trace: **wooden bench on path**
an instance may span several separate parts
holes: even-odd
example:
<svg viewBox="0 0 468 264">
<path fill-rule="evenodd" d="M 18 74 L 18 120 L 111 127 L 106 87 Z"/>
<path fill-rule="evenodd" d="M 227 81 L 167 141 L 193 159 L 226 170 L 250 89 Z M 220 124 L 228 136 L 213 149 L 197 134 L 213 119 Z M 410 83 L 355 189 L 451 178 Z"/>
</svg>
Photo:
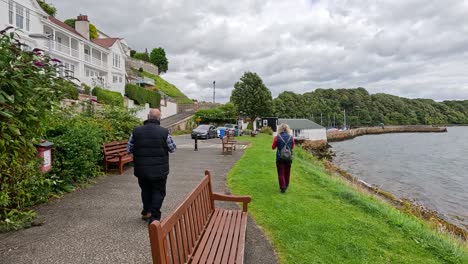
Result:
<svg viewBox="0 0 468 264">
<path fill-rule="evenodd" d="M 222 138 L 222 150 L 223 154 L 228 153 L 232 153 L 235 148 L 235 142 L 230 141 L 227 135 Z"/>
<path fill-rule="evenodd" d="M 117 164 L 119 168 L 119 173 L 122 174 L 123 172 L 123 168 L 125 164 L 133 161 L 133 155 L 127 152 L 127 141 L 112 141 L 114 142 L 105 143 L 103 146 L 104 157 L 105 167 L 105 172 L 108 173 L 108 164 Z"/>
<path fill-rule="evenodd" d="M 164 264 L 189 263 L 193 264 L 204 263 L 243 263 L 244 255 L 245 237 L 247 222 L 247 206 L 251 200 L 251 196 L 236 196 L 213 193 L 210 175 L 209 171 L 205 171 L 205 176 L 202 181 L 188 196 L 174 212 L 161 222 L 155 220 L 149 227 L 149 232 L 153 264 Z M 215 208 L 215 201 L 243 202 L 243 210 L 231 210 L 219 208 Z"/>
</svg>

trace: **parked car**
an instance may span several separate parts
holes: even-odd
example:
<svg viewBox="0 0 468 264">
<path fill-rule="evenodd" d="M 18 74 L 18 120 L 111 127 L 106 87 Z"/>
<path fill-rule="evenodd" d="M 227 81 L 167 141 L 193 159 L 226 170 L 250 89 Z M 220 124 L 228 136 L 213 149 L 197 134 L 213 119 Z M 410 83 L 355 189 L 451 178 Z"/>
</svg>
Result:
<svg viewBox="0 0 468 264">
<path fill-rule="evenodd" d="M 217 135 L 216 129 L 214 126 L 210 125 L 199 125 L 198 127 L 192 130 L 191 137 L 193 139 L 197 138 L 204 139 L 215 138 Z"/>
<path fill-rule="evenodd" d="M 238 125 L 234 124 L 226 124 L 223 126 L 225 126 L 227 131 L 232 131 L 232 133 L 236 136 L 241 136 L 243 132 L 238 129 Z"/>
</svg>

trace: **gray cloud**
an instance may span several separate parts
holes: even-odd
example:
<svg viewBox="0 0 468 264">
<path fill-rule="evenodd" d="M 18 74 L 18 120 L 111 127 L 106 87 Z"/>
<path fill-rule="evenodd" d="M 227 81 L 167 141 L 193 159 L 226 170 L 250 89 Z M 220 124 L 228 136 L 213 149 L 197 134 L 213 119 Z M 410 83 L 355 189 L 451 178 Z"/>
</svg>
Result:
<svg viewBox="0 0 468 264">
<path fill-rule="evenodd" d="M 382 92 L 414 98 L 424 97 L 439 100 L 468 98 L 468 79 L 464 70 L 468 65 L 468 29 L 465 22 L 468 15 L 468 0 L 392 0 L 385 1 L 363 0 L 297 0 L 293 1 L 263 0 L 218 1 L 214 0 L 189 1 L 149 0 L 138 1 L 82 0 L 78 5 L 76 1 L 51 0 L 59 9 L 58 17 L 62 19 L 73 17 L 80 13 L 86 14 L 97 27 L 111 35 L 124 37 L 133 48 L 139 50 L 161 46 L 165 48 L 169 61 L 169 72 L 162 76 L 175 84 L 190 97 L 202 100 L 212 100 L 212 81 L 216 79 L 217 101 L 228 101 L 234 84 L 245 71 L 253 71 L 259 74 L 275 96 L 285 90 L 301 93 L 320 87 L 366 87 L 371 93 Z"/>
</svg>

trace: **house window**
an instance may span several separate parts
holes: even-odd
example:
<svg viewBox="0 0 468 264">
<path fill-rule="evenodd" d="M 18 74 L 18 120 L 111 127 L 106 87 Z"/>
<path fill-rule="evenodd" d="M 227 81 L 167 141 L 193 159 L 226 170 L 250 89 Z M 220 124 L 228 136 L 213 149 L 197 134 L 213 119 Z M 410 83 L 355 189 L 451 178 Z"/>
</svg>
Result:
<svg viewBox="0 0 468 264">
<path fill-rule="evenodd" d="M 26 11 L 26 30 L 29 31 L 30 29 L 30 11 L 28 8 Z"/>
<path fill-rule="evenodd" d="M 90 76 L 90 72 L 89 69 L 87 69 L 85 70 L 85 74 L 88 78 Z"/>
<path fill-rule="evenodd" d="M 24 15 L 24 9 L 22 5 L 16 4 L 16 26 L 21 29 L 23 29 Z"/>
<path fill-rule="evenodd" d="M 118 79 L 118 77 L 114 75 L 113 76 L 113 83 L 117 83 Z"/>
<path fill-rule="evenodd" d="M 75 66 L 71 64 L 70 66 L 69 73 L 70 76 L 74 77 Z"/>
<path fill-rule="evenodd" d="M 120 56 L 114 53 L 113 54 L 113 66 L 119 68 L 120 68 Z"/>
<path fill-rule="evenodd" d="M 119 83 L 122 83 L 123 79 L 122 81 L 122 77 L 119 77 Z"/>
<path fill-rule="evenodd" d="M 8 4 L 9 6 L 9 24 L 13 24 L 13 1 L 11 0 L 9 0 Z"/>
</svg>

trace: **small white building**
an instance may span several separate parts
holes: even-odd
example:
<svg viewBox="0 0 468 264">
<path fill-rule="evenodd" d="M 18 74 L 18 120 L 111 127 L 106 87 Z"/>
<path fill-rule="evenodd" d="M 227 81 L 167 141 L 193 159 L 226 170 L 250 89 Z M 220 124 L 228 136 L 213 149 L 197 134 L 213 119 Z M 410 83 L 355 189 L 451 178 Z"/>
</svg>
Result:
<svg viewBox="0 0 468 264">
<path fill-rule="evenodd" d="M 306 119 L 286 119 L 278 118 L 278 124 L 288 124 L 292 131 L 295 138 L 300 139 L 311 140 L 315 141 L 319 140 L 323 140 L 327 141 L 326 128 L 310 120 Z"/>
</svg>

